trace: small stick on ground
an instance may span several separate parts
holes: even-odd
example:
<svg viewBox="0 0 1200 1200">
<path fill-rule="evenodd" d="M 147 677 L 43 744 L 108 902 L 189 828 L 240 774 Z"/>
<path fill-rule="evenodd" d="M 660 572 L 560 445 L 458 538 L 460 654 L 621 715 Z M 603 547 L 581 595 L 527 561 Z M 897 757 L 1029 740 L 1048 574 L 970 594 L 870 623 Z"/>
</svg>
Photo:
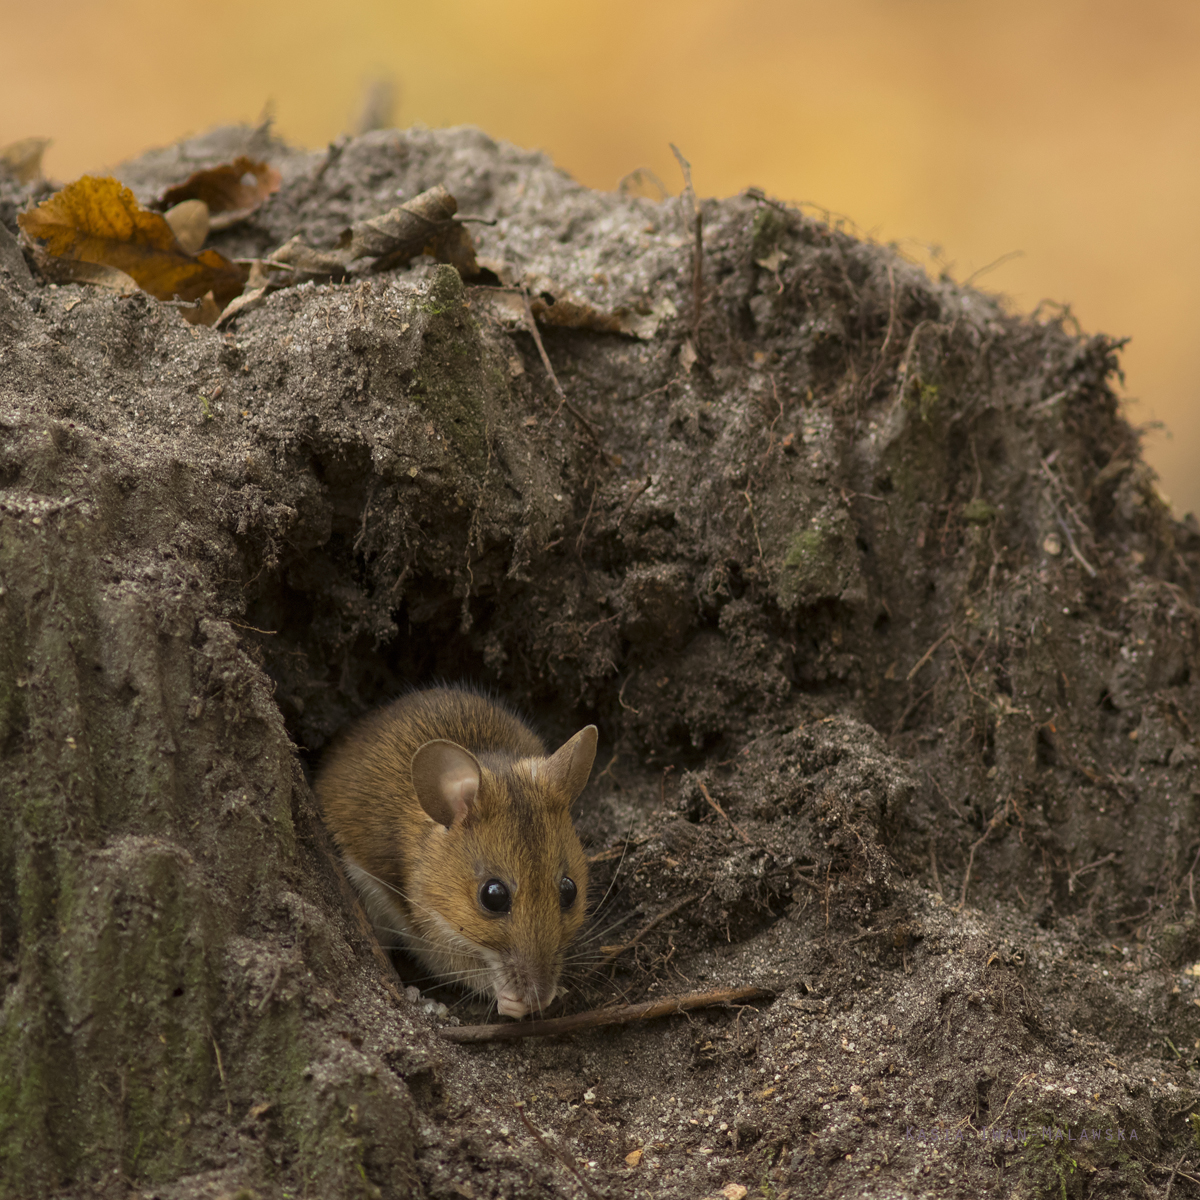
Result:
<svg viewBox="0 0 1200 1200">
<path fill-rule="evenodd" d="M 632 1023 L 719 1005 L 745 1004 L 760 999 L 773 998 L 774 992 L 758 987 L 749 986 L 673 996 L 639 1004 L 607 1007 L 559 1018 L 479 1026 L 443 1027 L 438 1034 L 445 1040 L 461 1044 L 517 1040 L 529 1037 L 553 1036 L 612 1025 Z"/>
<path fill-rule="evenodd" d="M 693 290 L 692 334 L 694 347 L 699 350 L 699 332 L 704 294 L 703 267 L 703 215 L 693 187 L 690 168 L 690 164 L 674 144 L 669 145 L 679 164 L 685 180 L 685 190 L 684 195 L 690 202 L 694 218 Z"/>
<path fill-rule="evenodd" d="M 545 1151 L 573 1174 L 589 1196 L 596 1200 L 604 1200 L 603 1196 L 589 1184 L 576 1167 L 557 1147 L 552 1146 L 532 1124 L 522 1107 L 517 1107 L 517 1111 L 527 1129 L 534 1137 Z"/>
<path fill-rule="evenodd" d="M 725 820 L 744 843 L 750 847 L 754 844 L 745 832 L 733 821 L 719 804 L 710 794 L 704 784 L 700 782 L 699 787 L 709 805 Z"/>
<path fill-rule="evenodd" d="M 596 430 L 588 420 L 570 401 L 557 378 L 543 343 L 533 314 L 528 292 L 522 288 L 521 295 L 523 300 L 528 327 L 534 340 L 544 367 L 560 401 L 560 408 L 565 406 L 580 423 L 593 441 L 599 444 L 600 440 Z"/>
<path fill-rule="evenodd" d="M 636 501 L 652 484 L 652 476 L 647 476 L 645 481 L 633 494 L 623 507 L 615 526 L 615 530 L 619 530 L 622 523 Z"/>
<path fill-rule="evenodd" d="M 931 658 L 936 651 L 953 633 L 953 627 L 950 627 L 930 646 L 906 676 L 906 682 L 910 682 L 920 670 Z"/>
<path fill-rule="evenodd" d="M 600 965 L 603 967 L 608 965 L 623 953 L 632 948 L 645 936 L 660 924 L 688 905 L 700 899 L 699 895 L 690 895 L 681 900 L 676 904 L 661 912 L 641 927 L 628 942 L 618 946 L 601 948 L 605 955 Z"/>
<path fill-rule="evenodd" d="M 1105 856 L 1076 870 L 1069 873 L 1068 882 L 1068 891 L 1070 895 L 1074 893 L 1076 882 L 1081 876 L 1103 865 L 1113 861 L 1116 857 L 1116 853 L 1112 852 Z"/>
<path fill-rule="evenodd" d="M 958 909 L 965 909 L 968 889 L 976 851 L 987 839 L 999 823 L 1006 818 L 1011 804 L 1011 797 L 1006 797 L 1003 807 L 990 819 L 987 827 L 979 839 L 971 846 L 966 870 L 961 891 Z"/>
</svg>

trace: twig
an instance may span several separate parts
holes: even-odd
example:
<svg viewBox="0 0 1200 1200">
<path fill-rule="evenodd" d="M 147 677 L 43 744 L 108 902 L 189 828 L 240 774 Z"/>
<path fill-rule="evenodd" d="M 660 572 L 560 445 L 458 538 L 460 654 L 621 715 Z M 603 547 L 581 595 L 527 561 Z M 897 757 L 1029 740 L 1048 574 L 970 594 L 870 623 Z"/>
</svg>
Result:
<svg viewBox="0 0 1200 1200">
<path fill-rule="evenodd" d="M 685 196 L 690 200 L 694 218 L 694 243 L 692 280 L 693 292 L 692 334 L 694 347 L 699 350 L 699 332 L 703 301 L 703 215 L 693 187 L 690 165 L 676 146 L 672 143 L 670 147 L 679 164 L 685 180 Z"/>
<path fill-rule="evenodd" d="M 708 803 L 730 826 L 747 846 L 755 845 L 745 832 L 731 819 L 718 802 L 714 800 L 703 783 L 699 782 L 701 792 Z"/>
<path fill-rule="evenodd" d="M 1009 261 L 1023 256 L 1024 252 L 1018 249 L 1008 252 L 973 272 L 962 284 L 964 288 L 972 286 L 974 281 Z"/>
<path fill-rule="evenodd" d="M 889 735 L 894 736 L 902 730 L 908 718 L 917 708 L 926 699 L 936 690 L 936 684 L 928 689 L 911 702 L 893 725 Z"/>
<path fill-rule="evenodd" d="M 1041 460 L 1041 467 L 1044 474 L 1069 514 L 1078 522 L 1082 531 L 1087 528 L 1077 515 L 1068 498 L 1065 486 L 1053 470 L 1053 455 Z M 1050 498 L 1056 520 L 1065 535 L 1072 554 L 1092 578 L 1097 577 L 1098 572 L 1080 552 L 1069 526 L 1059 511 L 1057 502 L 1052 494 Z"/>
<path fill-rule="evenodd" d="M 220 1048 L 210 1025 L 208 1030 L 215 1054 L 219 1077 L 226 1096 L 227 1115 L 232 1115 L 232 1105 L 229 1097 L 227 1081 Z"/>
<path fill-rule="evenodd" d="M 238 628 L 269 636 L 275 635 L 279 631 L 274 631 L 262 629 L 236 621 L 231 618 L 226 618 L 228 623 Z"/>
<path fill-rule="evenodd" d="M 557 1160 L 573 1174 L 590 1197 L 594 1200 L 604 1200 L 603 1196 L 589 1184 L 576 1167 L 557 1147 L 551 1145 L 533 1125 L 527 1116 L 523 1107 L 515 1106 L 525 1126 L 547 1153 Z"/>
<path fill-rule="evenodd" d="M 1011 801 L 1011 797 L 1006 797 L 1003 808 L 990 819 L 987 827 L 982 835 L 971 847 L 960 896 L 959 909 L 965 908 L 968 889 L 976 851 L 983 844 L 994 829 L 1007 815 Z"/>
<path fill-rule="evenodd" d="M 667 909 L 661 912 L 646 923 L 623 945 L 600 948 L 605 952 L 605 956 L 601 962 L 601 967 L 607 966 L 619 956 L 639 943 L 641 939 L 649 933 L 661 923 L 677 913 L 683 908 L 699 899 L 699 895 L 692 895 L 686 897 Z"/>
<path fill-rule="evenodd" d="M 622 523 L 636 501 L 652 484 L 652 476 L 647 476 L 645 481 L 633 494 L 623 507 L 615 526 L 615 530 L 619 530 Z"/>
<path fill-rule="evenodd" d="M 931 658 L 936 651 L 953 633 L 952 625 L 930 646 L 906 676 L 906 682 L 910 682 L 920 670 Z"/>
<path fill-rule="evenodd" d="M 1075 871 L 1069 873 L 1068 882 L 1068 892 L 1073 895 L 1075 888 L 1075 882 L 1080 876 L 1097 868 L 1100 866 L 1112 861 L 1116 858 L 1116 853 L 1112 852 L 1104 857 L 1082 867 Z"/>
<path fill-rule="evenodd" d="M 528 293 L 523 287 L 520 292 L 523 301 L 528 327 L 533 337 L 543 365 L 560 401 L 560 408 L 565 406 L 580 423 L 593 441 L 599 444 L 600 440 L 596 431 L 586 417 L 571 403 L 557 378 L 543 343 L 533 313 Z"/>
<path fill-rule="evenodd" d="M 685 1012 L 700 1008 L 748 1003 L 754 1000 L 772 998 L 775 992 L 763 988 L 748 986 L 675 996 L 639 1004 L 609 1007 L 552 1019 L 477 1026 L 443 1027 L 438 1034 L 445 1040 L 461 1044 L 517 1040 L 529 1037 L 546 1037 L 612 1025 L 632 1023 Z"/>
<path fill-rule="evenodd" d="M 1171 1170 L 1164 1196 L 1164 1200 L 1170 1200 L 1170 1196 L 1175 1178 L 1177 1174 L 1184 1174 L 1184 1178 L 1192 1178 L 1179 1170 L 1183 1162 L 1187 1155 L 1187 1151 L 1185 1151 Z"/>
<path fill-rule="evenodd" d="M 943 893 L 939 878 L 935 847 L 931 844 L 930 849 L 930 859 L 932 872 L 937 894 L 942 897 Z"/>
<path fill-rule="evenodd" d="M 581 556 L 586 534 L 586 528 L 592 514 L 598 489 L 598 480 L 594 485 L 588 509 L 584 519 L 577 539 L 576 548 L 576 554 Z"/>
<path fill-rule="evenodd" d="M 889 262 L 887 266 L 887 272 L 890 288 L 889 318 L 884 340 L 880 349 L 879 356 L 880 361 L 884 360 L 893 335 L 896 316 L 896 292 L 893 263 Z"/>
</svg>

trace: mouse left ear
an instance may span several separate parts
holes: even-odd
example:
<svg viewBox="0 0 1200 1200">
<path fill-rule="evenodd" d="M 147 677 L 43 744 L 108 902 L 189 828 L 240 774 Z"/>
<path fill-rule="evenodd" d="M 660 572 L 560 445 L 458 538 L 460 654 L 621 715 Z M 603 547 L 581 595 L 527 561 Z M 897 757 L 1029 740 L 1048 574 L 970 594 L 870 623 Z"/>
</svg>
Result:
<svg viewBox="0 0 1200 1200">
<path fill-rule="evenodd" d="M 446 740 L 435 740 L 423 744 L 414 754 L 411 765 L 411 778 L 418 801 L 427 815 L 447 828 L 467 818 L 478 794 L 481 778 L 481 768 L 475 756 L 456 743 Z"/>
<path fill-rule="evenodd" d="M 592 768 L 597 747 L 598 732 L 596 726 L 590 724 L 572 737 L 547 760 L 544 770 L 546 779 L 558 791 L 564 794 L 568 806 L 579 796 L 587 782 Z"/>
</svg>

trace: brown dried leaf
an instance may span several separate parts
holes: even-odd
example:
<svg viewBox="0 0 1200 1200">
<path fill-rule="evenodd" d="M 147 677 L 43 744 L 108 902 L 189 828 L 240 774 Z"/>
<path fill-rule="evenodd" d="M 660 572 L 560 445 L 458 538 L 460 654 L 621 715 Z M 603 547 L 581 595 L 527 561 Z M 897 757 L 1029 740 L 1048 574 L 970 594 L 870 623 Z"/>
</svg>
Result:
<svg viewBox="0 0 1200 1200">
<path fill-rule="evenodd" d="M 468 230 L 454 219 L 458 203 L 443 185 L 436 185 L 380 217 L 356 223 L 343 232 L 339 245 L 348 251 L 350 261 L 365 257 L 377 257 L 373 270 L 382 270 L 401 265 L 423 253 L 455 266 L 464 277 L 478 274 L 473 241 Z"/>
<path fill-rule="evenodd" d="M 319 278 L 340 278 L 346 275 L 346 264 L 342 257 L 335 253 L 315 250 L 307 245 L 298 237 L 294 237 L 271 253 L 266 262 L 268 266 L 291 267 L 291 272 L 284 281 L 290 283 Z"/>
<path fill-rule="evenodd" d="M 196 301 L 212 294 L 212 306 L 204 305 L 205 316 L 215 308 L 217 313 L 242 291 L 247 275 L 244 269 L 211 249 L 194 256 L 183 249 L 163 216 L 140 207 L 132 193 L 115 179 L 86 176 L 59 191 L 35 208 L 18 215 L 18 223 L 26 237 L 43 241 L 42 255 L 58 260 L 55 266 L 82 280 L 91 269 L 81 264 L 102 264 L 125 272 L 144 290 L 162 300 Z"/>
<path fill-rule="evenodd" d="M 187 200 L 201 200 L 209 207 L 212 230 L 224 229 L 252 214 L 271 195 L 278 191 L 281 184 L 281 174 L 267 163 L 253 160 L 243 155 L 229 163 L 196 172 L 182 183 L 166 190 L 158 200 L 156 207 L 169 208 Z"/>
<path fill-rule="evenodd" d="M 23 184 L 34 182 L 42 177 L 41 161 L 44 151 L 52 143 L 50 138 L 31 137 L 16 141 L 0 149 L 0 170 L 14 177 L 18 183 Z"/>
<path fill-rule="evenodd" d="M 185 200 L 174 206 L 163 214 L 182 247 L 189 253 L 195 254 L 201 249 L 210 229 L 210 217 L 207 205 L 202 200 Z"/>
</svg>

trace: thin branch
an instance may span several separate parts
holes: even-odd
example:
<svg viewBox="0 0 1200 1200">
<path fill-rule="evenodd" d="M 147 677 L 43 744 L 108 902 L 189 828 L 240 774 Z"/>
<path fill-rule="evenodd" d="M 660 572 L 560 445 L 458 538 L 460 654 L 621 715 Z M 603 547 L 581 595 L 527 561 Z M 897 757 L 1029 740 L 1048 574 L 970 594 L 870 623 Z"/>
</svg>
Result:
<svg viewBox="0 0 1200 1200">
<path fill-rule="evenodd" d="M 647 476 L 644 482 L 633 494 L 623 507 L 615 526 L 615 530 L 619 530 L 623 521 L 630 511 L 633 505 L 642 494 L 651 486 L 653 481 L 651 476 Z"/>
<path fill-rule="evenodd" d="M 699 782 L 701 792 L 708 803 L 730 826 L 746 845 L 753 846 L 754 844 L 748 836 L 728 815 L 715 799 L 714 800 L 703 783 Z"/>
<path fill-rule="evenodd" d="M 586 417 L 571 403 L 557 378 L 543 343 L 533 314 L 528 292 L 523 288 L 519 291 L 523 301 L 528 327 L 533 337 L 545 370 L 560 400 L 560 407 L 565 406 L 580 423 L 593 441 L 599 444 L 600 440 L 596 431 Z"/>
<path fill-rule="evenodd" d="M 975 856 L 977 850 L 986 840 L 1000 822 L 1007 817 L 1011 801 L 1011 797 L 1006 797 L 1003 807 L 990 819 L 987 827 L 981 837 L 971 846 L 966 870 L 962 886 L 958 908 L 965 908 L 969 884 Z"/>
<path fill-rule="evenodd" d="M 1074 871 L 1070 872 L 1068 879 L 1068 891 L 1070 895 L 1074 893 L 1076 880 L 1084 874 L 1112 861 L 1116 859 L 1116 853 L 1112 852 L 1105 856 Z"/>
<path fill-rule="evenodd" d="M 685 197 L 690 201 L 694 218 L 694 241 L 692 283 L 693 289 L 693 302 L 692 325 L 693 345 L 699 350 L 699 332 L 704 296 L 703 265 L 703 214 L 692 184 L 690 164 L 684 157 L 678 148 L 672 143 L 670 147 L 679 164 L 685 180 Z"/>
<path fill-rule="evenodd" d="M 906 682 L 910 682 L 920 670 L 931 658 L 936 651 L 953 633 L 952 625 L 930 646 L 906 676 Z"/>
<path fill-rule="evenodd" d="M 664 910 L 643 925 L 627 942 L 622 945 L 610 947 L 600 947 L 605 954 L 604 958 L 601 962 L 601 967 L 608 965 L 623 953 L 632 948 L 644 937 L 660 924 L 700 898 L 698 895 L 691 895 L 684 898 L 672 906 Z"/>
<path fill-rule="evenodd" d="M 573 1174 L 590 1197 L 594 1200 L 604 1200 L 600 1193 L 595 1190 L 586 1180 L 571 1161 L 556 1147 L 552 1146 L 533 1125 L 527 1116 L 522 1106 L 516 1106 L 518 1113 L 527 1129 L 534 1137 L 547 1153 L 557 1160 Z"/>
<path fill-rule="evenodd" d="M 438 1032 L 444 1040 L 462 1044 L 517 1040 L 529 1037 L 547 1037 L 613 1025 L 632 1023 L 719 1005 L 747 1004 L 755 1000 L 773 998 L 775 992 L 754 986 L 748 986 L 674 996 L 639 1004 L 609 1007 L 552 1019 L 477 1026 L 444 1027 Z"/>
</svg>

